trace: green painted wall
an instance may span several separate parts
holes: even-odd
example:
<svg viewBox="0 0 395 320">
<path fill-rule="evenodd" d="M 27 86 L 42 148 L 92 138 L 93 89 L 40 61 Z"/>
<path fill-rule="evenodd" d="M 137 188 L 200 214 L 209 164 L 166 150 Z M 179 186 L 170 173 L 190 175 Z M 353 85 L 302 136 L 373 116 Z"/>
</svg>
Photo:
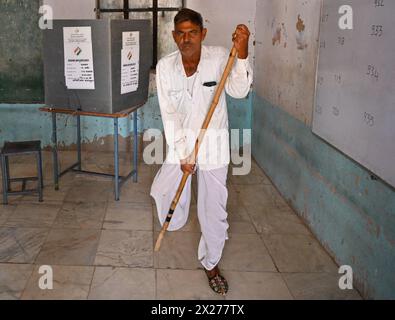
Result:
<svg viewBox="0 0 395 320">
<path fill-rule="evenodd" d="M 51 146 L 52 124 L 51 115 L 38 110 L 44 105 L 6 104 L 0 104 L 0 147 L 7 140 L 12 141 L 16 141 L 38 139 L 42 141 L 42 146 L 47 147 Z M 83 143 L 91 143 L 100 144 L 104 143 L 104 138 L 113 136 L 113 123 L 112 119 L 93 117 L 81 117 Z M 228 97 L 228 104 L 230 128 L 251 128 L 251 119 L 252 95 L 250 94 L 246 99 L 235 99 Z M 138 132 L 141 133 L 150 128 L 163 129 L 162 121 L 159 108 L 158 100 L 156 94 L 151 94 L 146 104 L 138 110 Z M 57 119 L 59 145 L 66 148 L 72 146 L 76 141 L 76 121 L 75 117 L 63 115 L 58 115 Z M 127 137 L 133 130 L 132 122 L 125 119 L 120 119 L 119 124 L 121 137 Z"/>
<path fill-rule="evenodd" d="M 16 141 L 38 139 L 42 141 L 42 146 L 47 147 L 51 146 L 52 132 L 52 119 L 50 114 L 38 110 L 44 105 L 4 104 L 0 104 L 0 147 L 6 141 Z M 113 135 L 113 120 L 108 118 L 90 117 L 81 117 L 82 143 L 105 143 L 100 140 Z M 63 115 L 57 114 L 57 130 L 59 146 L 66 148 L 72 148 L 76 141 L 76 118 L 69 115 Z M 143 130 L 150 127 L 161 128 L 161 122 L 160 115 L 156 115 L 157 97 L 151 97 L 144 107 L 140 108 L 138 112 L 138 132 L 143 132 Z M 125 118 L 119 119 L 119 132 L 122 137 L 127 137 L 133 130 L 133 123 Z"/>
<path fill-rule="evenodd" d="M 320 241 L 340 265 L 350 265 L 354 272 L 354 284 L 366 298 L 395 299 L 395 279 L 394 275 L 395 257 L 395 190 L 381 181 L 372 179 L 368 171 L 312 133 L 311 128 L 255 94 L 253 104 L 253 135 L 252 144 L 253 156 L 269 176 L 282 194 L 303 218 Z"/>
<path fill-rule="evenodd" d="M 42 34 L 38 25 L 39 17 L 39 0 L 0 0 L 0 19 L 1 23 L 0 34 L 0 102 L 23 103 L 44 102 L 43 67 L 41 54 L 42 48 Z"/>
</svg>

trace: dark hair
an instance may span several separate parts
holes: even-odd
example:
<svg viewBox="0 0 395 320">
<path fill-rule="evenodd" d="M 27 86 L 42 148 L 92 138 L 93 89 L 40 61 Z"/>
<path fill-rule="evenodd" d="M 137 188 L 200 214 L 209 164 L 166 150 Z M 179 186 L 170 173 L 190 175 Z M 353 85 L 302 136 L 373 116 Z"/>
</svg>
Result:
<svg viewBox="0 0 395 320">
<path fill-rule="evenodd" d="M 177 14 L 174 18 L 174 25 L 176 25 L 183 22 L 188 21 L 193 22 L 191 23 L 198 25 L 202 30 L 203 28 L 203 19 L 200 13 L 197 12 L 193 10 L 186 8 L 182 8 Z"/>
</svg>

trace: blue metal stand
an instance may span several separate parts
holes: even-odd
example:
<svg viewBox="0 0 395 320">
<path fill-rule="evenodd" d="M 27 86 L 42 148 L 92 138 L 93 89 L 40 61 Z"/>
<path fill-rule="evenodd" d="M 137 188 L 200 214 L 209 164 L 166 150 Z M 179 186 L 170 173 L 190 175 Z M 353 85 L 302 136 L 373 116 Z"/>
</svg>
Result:
<svg viewBox="0 0 395 320">
<path fill-rule="evenodd" d="M 134 123 L 133 128 L 134 126 L 134 151 L 133 155 L 134 171 L 133 181 L 136 182 L 137 182 L 138 176 L 138 167 L 137 169 L 138 161 L 138 137 L 137 118 L 137 112 L 136 110 L 133 114 L 133 119 Z"/>
<path fill-rule="evenodd" d="M 41 141 L 37 140 L 32 141 L 5 142 L 3 147 L 0 151 L 1 165 L 1 169 L 3 185 L 3 204 L 8 204 L 8 195 L 15 195 L 38 194 L 39 198 L 39 202 L 43 202 L 43 191 L 44 185 L 43 180 L 41 146 Z M 9 156 L 26 155 L 30 155 L 28 154 L 36 156 L 37 166 L 37 176 L 31 177 L 23 177 L 13 178 L 10 176 L 9 161 Z M 22 182 L 22 186 L 20 191 L 11 191 L 11 182 Z M 37 187 L 34 189 L 26 189 L 26 181 L 37 181 Z"/>
<path fill-rule="evenodd" d="M 56 109 L 44 109 L 43 107 L 42 111 L 47 111 L 52 112 L 52 144 L 54 168 L 53 170 L 54 178 L 55 190 L 59 190 L 59 178 L 68 172 L 71 171 L 82 173 L 109 177 L 114 178 L 114 192 L 115 200 L 118 201 L 121 187 L 125 182 L 133 176 L 133 182 L 137 183 L 138 175 L 138 141 L 137 118 L 137 110 L 133 112 L 133 134 L 134 138 L 133 151 L 133 167 L 131 172 L 125 177 L 119 175 L 119 121 L 118 117 L 113 117 L 114 125 L 114 175 L 97 172 L 82 170 L 81 141 L 81 121 L 80 119 L 81 115 L 76 111 L 70 110 L 70 114 L 77 115 L 77 162 L 66 169 L 59 173 L 58 153 L 57 142 L 57 126 Z M 63 109 L 61 113 L 67 113 Z M 100 116 L 96 114 L 88 116 Z M 111 118 L 108 115 L 104 117 Z M 125 118 L 129 119 L 129 115 Z M 83 114 L 82 115 L 87 116 L 87 114 Z"/>
<path fill-rule="evenodd" d="M 56 113 L 52 113 L 52 140 L 53 160 L 54 180 L 54 182 L 55 190 L 59 190 L 59 183 L 58 164 L 58 159 L 57 140 L 57 132 L 56 117 Z"/>
</svg>

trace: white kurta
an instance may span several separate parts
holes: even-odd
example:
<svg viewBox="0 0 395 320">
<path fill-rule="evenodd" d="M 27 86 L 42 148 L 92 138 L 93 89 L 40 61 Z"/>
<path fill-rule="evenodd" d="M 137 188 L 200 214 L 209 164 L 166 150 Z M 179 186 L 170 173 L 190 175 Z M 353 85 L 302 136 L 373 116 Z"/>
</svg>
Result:
<svg viewBox="0 0 395 320">
<path fill-rule="evenodd" d="M 188 80 L 183 66 L 181 53 L 177 51 L 163 58 L 158 62 L 156 70 L 156 79 L 159 104 L 167 143 L 169 146 L 169 151 L 165 163 L 179 164 L 179 159 L 185 159 L 192 153 L 196 139 L 207 113 L 229 57 L 229 51 L 221 47 L 210 47 L 202 46 L 201 58 L 193 82 L 192 95 L 188 89 Z M 229 163 L 229 143 L 228 118 L 225 93 L 223 90 L 220 98 L 200 148 L 197 161 L 203 171 L 219 168 Z M 236 59 L 235 63 L 225 85 L 226 93 L 235 98 L 244 98 L 249 92 L 253 75 L 248 59 Z M 217 83 L 213 86 L 208 86 L 209 83 Z"/>
<path fill-rule="evenodd" d="M 177 51 L 161 59 L 157 64 L 156 77 L 159 103 L 167 142 L 169 150 L 165 163 L 156 175 L 151 190 L 151 196 L 155 199 L 158 215 L 161 225 L 163 225 L 172 201 L 182 177 L 179 160 L 187 158 L 192 152 L 198 134 L 211 103 L 229 56 L 229 51 L 221 47 L 210 47 L 202 46 L 201 59 L 196 72 L 193 78 L 188 79 L 185 73 L 180 52 Z M 228 116 L 226 105 L 225 93 L 223 91 L 200 148 L 197 161 L 198 193 L 197 205 L 198 217 L 202 233 L 198 251 L 198 258 L 204 267 L 209 270 L 215 267 L 220 260 L 227 235 L 228 228 L 226 206 L 228 193 L 226 186 L 227 171 L 229 162 Z M 248 60 L 237 59 L 225 85 L 225 91 L 234 98 L 243 98 L 248 94 L 252 81 L 252 71 Z M 188 218 L 191 195 L 191 176 L 186 184 L 169 226 L 168 231 L 177 230 L 184 226 Z"/>
</svg>

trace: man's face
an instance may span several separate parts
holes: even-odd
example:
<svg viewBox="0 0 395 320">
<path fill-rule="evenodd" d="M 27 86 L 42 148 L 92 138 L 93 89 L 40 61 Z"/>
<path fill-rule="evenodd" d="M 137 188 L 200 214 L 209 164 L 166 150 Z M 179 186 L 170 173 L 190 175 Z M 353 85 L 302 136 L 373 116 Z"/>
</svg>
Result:
<svg viewBox="0 0 395 320">
<path fill-rule="evenodd" d="M 186 57 L 189 57 L 200 52 L 202 42 L 206 35 L 208 29 L 201 30 L 200 26 L 197 25 L 189 21 L 185 21 L 175 25 L 175 29 L 173 32 L 173 37 L 182 55 Z"/>
</svg>

